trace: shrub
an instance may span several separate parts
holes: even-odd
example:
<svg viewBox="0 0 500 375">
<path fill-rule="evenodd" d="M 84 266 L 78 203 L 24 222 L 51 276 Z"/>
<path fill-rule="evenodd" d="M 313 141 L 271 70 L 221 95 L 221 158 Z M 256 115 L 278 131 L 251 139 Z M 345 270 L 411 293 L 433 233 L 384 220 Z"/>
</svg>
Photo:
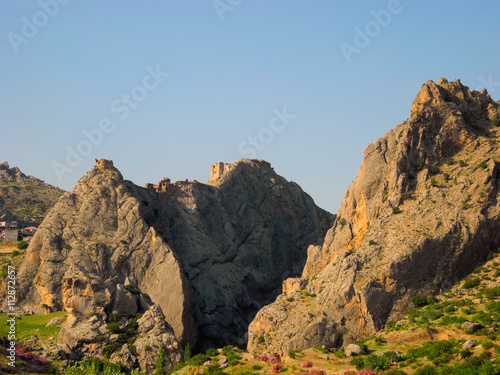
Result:
<svg viewBox="0 0 500 375">
<path fill-rule="evenodd" d="M 479 166 L 483 169 L 486 169 L 487 167 L 487 163 L 484 161 L 482 161 Z"/>
<path fill-rule="evenodd" d="M 258 370 L 262 369 L 262 366 L 258 365 L 259 364 L 255 364 L 253 365 L 252 366 L 252 370 L 258 371 Z"/>
<path fill-rule="evenodd" d="M 298 351 L 296 350 L 291 350 L 288 352 L 288 356 L 293 359 L 297 358 L 296 357 L 296 355 Z"/>
<path fill-rule="evenodd" d="M 220 368 L 219 364 L 213 364 L 206 368 L 205 371 L 201 374 L 206 375 L 222 375 L 227 374 Z"/>
<path fill-rule="evenodd" d="M 417 169 L 418 171 L 422 170 L 425 165 L 425 160 L 422 158 L 418 158 L 417 161 Z"/>
<path fill-rule="evenodd" d="M 430 183 L 432 187 L 436 187 L 437 186 L 437 182 L 435 178 L 436 177 L 432 177 Z"/>
<path fill-rule="evenodd" d="M 350 360 L 349 364 L 353 366 L 358 370 L 362 370 L 364 367 L 364 358 L 359 356 L 355 356 Z"/>
<path fill-rule="evenodd" d="M 107 355 L 111 355 L 117 348 L 118 347 L 116 343 L 111 341 L 106 345 L 106 353 Z"/>
<path fill-rule="evenodd" d="M 111 322 L 113 323 L 108 323 L 108 328 L 111 333 L 118 333 L 120 330 L 120 323 L 116 322 Z"/>
<path fill-rule="evenodd" d="M 257 340 L 257 344 L 258 342 L 259 344 L 264 342 L 265 340 L 265 338 L 263 336 L 259 336 Z"/>
<path fill-rule="evenodd" d="M 417 370 L 415 373 L 415 375 L 438 375 L 438 373 L 436 368 L 430 365 L 427 365 L 422 368 Z"/>
<path fill-rule="evenodd" d="M 449 179 L 449 174 L 447 173 L 443 173 L 443 179 L 446 181 L 450 180 Z"/>
<path fill-rule="evenodd" d="M 187 361 L 186 361 L 188 365 L 193 366 L 200 366 L 211 358 L 204 354 L 201 354 L 201 353 L 192 357 Z"/>
<path fill-rule="evenodd" d="M 401 212 L 400 208 L 397 206 L 392 208 L 392 212 L 393 214 L 397 214 Z"/>
<path fill-rule="evenodd" d="M 425 296 L 417 295 L 413 297 L 412 298 L 412 302 L 416 308 L 421 307 L 422 307 L 427 305 L 428 303 L 427 299 Z"/>
<path fill-rule="evenodd" d="M 311 361 L 307 361 L 301 365 L 303 366 L 301 367 L 305 368 L 309 368 L 313 366 L 313 362 Z"/>
<path fill-rule="evenodd" d="M 431 166 L 430 170 L 432 174 L 437 174 L 439 172 L 439 168 L 437 166 L 433 165 L 434 166 Z"/>
<path fill-rule="evenodd" d="M 212 357 L 217 356 L 219 353 L 217 349 L 211 348 L 206 351 L 206 355 Z"/>
<path fill-rule="evenodd" d="M 403 370 L 394 368 L 389 370 L 384 374 L 387 375 L 407 375 Z"/>
<path fill-rule="evenodd" d="M 28 247 L 29 243 L 23 240 L 21 241 L 17 244 L 17 249 L 21 250 L 25 250 Z"/>
<path fill-rule="evenodd" d="M 364 358 L 364 367 L 367 369 L 378 371 L 379 370 L 384 370 L 389 368 L 390 364 L 388 357 L 384 355 L 369 354 L 369 355 Z"/>
<path fill-rule="evenodd" d="M 462 167 L 466 166 L 466 162 L 464 160 L 460 160 L 459 162 L 459 166 Z"/>
<path fill-rule="evenodd" d="M 476 287 L 480 285 L 480 280 L 477 278 L 473 278 L 465 280 L 464 285 L 463 283 L 463 288 L 466 289 L 471 289 Z"/>
</svg>

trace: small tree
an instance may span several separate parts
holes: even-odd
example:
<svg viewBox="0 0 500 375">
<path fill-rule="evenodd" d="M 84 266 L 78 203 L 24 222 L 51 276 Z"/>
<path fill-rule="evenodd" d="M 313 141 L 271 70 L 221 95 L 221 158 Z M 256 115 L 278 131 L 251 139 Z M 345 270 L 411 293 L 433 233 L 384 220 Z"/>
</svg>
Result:
<svg viewBox="0 0 500 375">
<path fill-rule="evenodd" d="M 158 355 L 156 363 L 156 370 L 154 374 L 157 375 L 162 375 L 164 374 L 165 356 L 164 349 L 161 349 Z"/>
<path fill-rule="evenodd" d="M 191 347 L 189 343 L 187 343 L 184 350 L 184 361 L 186 362 L 190 360 L 192 355 L 191 351 Z"/>
</svg>

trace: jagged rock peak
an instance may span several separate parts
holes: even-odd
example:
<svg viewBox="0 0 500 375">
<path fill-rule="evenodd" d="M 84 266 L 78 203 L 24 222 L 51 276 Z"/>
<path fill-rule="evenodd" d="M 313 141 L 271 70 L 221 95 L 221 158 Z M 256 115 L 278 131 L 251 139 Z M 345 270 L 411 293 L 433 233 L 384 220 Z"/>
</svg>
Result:
<svg viewBox="0 0 500 375">
<path fill-rule="evenodd" d="M 500 190 L 500 118 L 499 103 L 493 101 L 486 91 L 471 91 L 458 80 L 450 82 L 443 78 L 437 82 L 427 81 L 418 92 L 409 118 L 379 139 L 366 147 L 358 175 L 345 193 L 334 224 L 327 233 L 323 245 L 309 247 L 307 261 L 300 280 L 285 281 L 283 289 L 289 294 L 279 296 L 275 302 L 260 310 L 249 327 L 248 351 L 284 354 L 291 349 L 303 349 L 320 345 L 334 347 L 359 340 L 383 328 L 388 319 L 395 320 L 409 306 L 412 295 L 433 295 L 446 290 L 473 270 L 488 254 L 500 247 L 500 207 L 498 198 Z"/>
</svg>

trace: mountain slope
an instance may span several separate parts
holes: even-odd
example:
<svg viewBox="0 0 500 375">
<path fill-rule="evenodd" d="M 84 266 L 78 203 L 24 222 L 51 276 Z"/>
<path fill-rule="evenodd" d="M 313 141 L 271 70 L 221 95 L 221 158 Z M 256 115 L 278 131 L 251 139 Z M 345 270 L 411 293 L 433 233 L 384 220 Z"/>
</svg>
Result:
<svg viewBox="0 0 500 375">
<path fill-rule="evenodd" d="M 17 167 L 10 168 L 8 162 L 4 162 L 0 164 L 0 221 L 5 220 L 15 220 L 27 224 L 38 224 L 57 201 L 64 192 L 63 190 L 48 184 L 37 178 L 23 174 Z"/>
<path fill-rule="evenodd" d="M 471 91 L 458 80 L 450 83 L 444 78 L 437 83 L 426 81 L 413 103 L 411 117 L 365 149 L 364 158 L 358 175 L 345 194 L 334 225 L 328 232 L 322 246 L 311 246 L 308 251 L 308 259 L 300 280 L 289 280 L 284 285 L 284 293 L 272 304 L 261 309 L 249 328 L 249 350 L 255 352 L 267 351 L 282 354 L 291 349 L 301 349 L 323 345 L 337 347 L 373 334 L 383 327 L 388 319 L 396 319 L 409 305 L 412 296 L 416 294 L 432 295 L 444 291 L 471 272 L 484 257 L 500 246 L 500 210 L 498 195 L 500 187 L 499 163 L 499 104 L 493 101 L 486 91 Z"/>
<path fill-rule="evenodd" d="M 114 310 L 131 313 L 116 306 L 122 306 L 127 294 L 123 286 L 128 283 L 150 297 L 162 310 L 181 342 L 194 344 L 198 338 L 199 348 L 246 341 L 245 332 L 256 311 L 278 294 L 281 283 L 286 277 L 299 275 L 305 263 L 307 245 L 319 242 L 332 223 L 332 215 L 314 205 L 314 201 L 295 184 L 277 175 L 268 163 L 256 160 L 242 160 L 229 166 L 229 170 L 209 185 L 196 182 L 164 183 L 164 189 L 139 187 L 124 179 L 111 162 L 100 160 L 86 176 L 82 177 L 74 189 L 64 195 L 43 221 L 30 246 L 18 276 L 20 307 L 39 312 L 66 309 L 82 319 L 94 314 L 106 314 Z"/>
</svg>

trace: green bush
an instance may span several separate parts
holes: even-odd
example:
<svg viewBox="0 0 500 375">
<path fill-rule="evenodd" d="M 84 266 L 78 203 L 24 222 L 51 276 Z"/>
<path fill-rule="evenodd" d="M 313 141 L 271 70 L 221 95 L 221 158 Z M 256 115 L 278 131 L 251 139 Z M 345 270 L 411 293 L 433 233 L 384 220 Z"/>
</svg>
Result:
<svg viewBox="0 0 500 375">
<path fill-rule="evenodd" d="M 114 323 L 108 323 L 108 328 L 111 333 L 118 333 L 120 330 L 120 323 L 116 322 L 112 322 Z"/>
<path fill-rule="evenodd" d="M 417 169 L 418 171 L 422 170 L 425 165 L 425 159 L 421 158 L 418 158 L 417 161 Z"/>
<path fill-rule="evenodd" d="M 394 368 L 392 369 L 391 369 L 386 372 L 385 371 L 385 375 L 407 375 L 403 370 Z"/>
<path fill-rule="evenodd" d="M 193 366 L 200 366 L 204 363 L 210 360 L 210 357 L 204 354 L 202 354 L 200 353 L 190 358 L 187 362 L 188 365 Z"/>
<path fill-rule="evenodd" d="M 480 285 L 480 280 L 477 278 L 471 278 L 464 281 L 463 288 L 466 289 L 471 289 L 476 287 Z"/>
<path fill-rule="evenodd" d="M 184 362 L 180 362 L 178 363 L 177 363 L 174 367 L 171 372 L 173 373 L 178 371 L 187 366 L 188 365 Z"/>
<path fill-rule="evenodd" d="M 115 352 L 118 346 L 117 345 L 115 342 L 110 341 L 106 346 L 105 349 L 106 349 L 106 353 L 108 356 Z"/>
<path fill-rule="evenodd" d="M 259 344 L 265 342 L 265 338 L 263 336 L 259 336 L 257 340 L 258 345 Z M 292 300 L 293 302 L 293 297 Z"/>
<path fill-rule="evenodd" d="M 417 375 L 438 375 L 437 369 L 431 365 L 427 365 L 422 368 L 417 370 L 414 374 Z"/>
<path fill-rule="evenodd" d="M 296 355 L 298 351 L 296 350 L 291 350 L 288 352 L 288 356 L 293 359 L 297 358 L 296 357 Z"/>
<path fill-rule="evenodd" d="M 364 358 L 359 356 L 355 356 L 350 360 L 349 364 L 353 366 L 358 370 L 360 370 L 364 369 Z"/>
<path fill-rule="evenodd" d="M 25 250 L 28 247 L 29 243 L 23 240 L 21 241 L 17 244 L 17 249 L 21 250 Z"/>
<path fill-rule="evenodd" d="M 419 308 L 420 307 L 426 306 L 428 303 L 427 299 L 425 296 L 419 295 L 415 295 L 417 296 L 412 297 L 412 303 L 413 303 L 415 307 Z"/>
<path fill-rule="evenodd" d="M 222 375 L 226 373 L 220 368 L 220 367 L 218 364 L 212 364 L 204 370 L 202 374 L 205 375 Z"/>
<path fill-rule="evenodd" d="M 218 350 L 214 348 L 211 348 L 206 351 L 206 355 L 212 357 L 217 356 L 219 354 Z"/>
<path fill-rule="evenodd" d="M 388 369 L 390 365 L 389 359 L 387 356 L 383 355 L 370 354 L 364 358 L 364 368 L 376 371 Z"/>
<path fill-rule="evenodd" d="M 257 364 L 253 364 L 255 365 L 252 365 L 252 370 L 253 370 L 257 371 L 262 369 L 263 368 L 259 365 Z"/>
<path fill-rule="evenodd" d="M 392 212 L 393 214 L 397 214 L 401 212 L 400 208 L 397 206 L 392 208 Z"/>
</svg>

